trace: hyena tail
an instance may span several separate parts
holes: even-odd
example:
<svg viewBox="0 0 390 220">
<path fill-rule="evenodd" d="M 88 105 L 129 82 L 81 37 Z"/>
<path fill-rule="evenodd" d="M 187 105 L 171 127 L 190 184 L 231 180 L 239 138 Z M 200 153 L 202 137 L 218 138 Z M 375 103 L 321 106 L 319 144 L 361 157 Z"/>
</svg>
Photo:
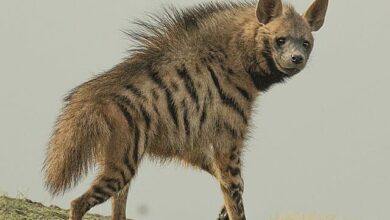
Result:
<svg viewBox="0 0 390 220">
<path fill-rule="evenodd" d="M 70 100 L 63 112 L 58 119 L 53 133 L 49 142 L 46 158 L 44 162 L 43 169 L 45 176 L 45 183 L 46 187 L 52 195 L 57 195 L 63 193 L 67 190 L 75 185 L 82 176 L 86 175 L 89 169 L 95 165 L 100 149 L 108 144 L 110 133 L 109 121 L 106 116 L 103 104 L 94 103 L 93 101 Z"/>
</svg>

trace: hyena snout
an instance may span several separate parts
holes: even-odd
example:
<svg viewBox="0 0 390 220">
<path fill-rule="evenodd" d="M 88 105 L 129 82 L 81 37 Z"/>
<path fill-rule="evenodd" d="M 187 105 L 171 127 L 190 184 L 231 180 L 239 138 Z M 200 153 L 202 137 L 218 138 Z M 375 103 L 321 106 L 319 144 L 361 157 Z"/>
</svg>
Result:
<svg viewBox="0 0 390 220">
<path fill-rule="evenodd" d="M 287 52 L 282 55 L 278 61 L 277 59 L 277 63 L 279 66 L 281 71 L 285 72 L 286 74 L 293 75 L 301 71 L 305 66 L 308 58 L 305 54 L 298 51 L 290 51 L 292 52 Z"/>
<path fill-rule="evenodd" d="M 291 57 L 291 62 L 294 64 L 298 65 L 304 63 L 305 59 L 303 55 L 299 54 L 293 54 Z"/>
<path fill-rule="evenodd" d="M 307 54 L 303 51 L 298 49 L 294 49 L 287 52 L 286 53 L 284 57 L 285 61 L 284 60 L 286 67 L 302 69 L 305 65 L 307 60 Z"/>
</svg>

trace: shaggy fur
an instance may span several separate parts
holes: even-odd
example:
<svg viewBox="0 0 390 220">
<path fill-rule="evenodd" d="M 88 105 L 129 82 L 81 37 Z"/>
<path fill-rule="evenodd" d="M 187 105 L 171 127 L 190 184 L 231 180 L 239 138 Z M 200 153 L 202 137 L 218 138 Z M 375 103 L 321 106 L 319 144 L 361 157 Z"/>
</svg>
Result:
<svg viewBox="0 0 390 220">
<path fill-rule="evenodd" d="M 136 174 L 139 165 L 145 155 L 164 161 L 176 160 L 208 172 L 219 180 L 225 201 L 219 219 L 241 220 L 245 219 L 242 195 L 244 187 L 241 175 L 241 156 L 251 119 L 253 105 L 259 93 L 267 91 L 273 84 L 281 82 L 302 70 L 312 50 L 313 42 L 312 31 L 317 30 L 322 26 L 327 6 L 327 0 L 316 0 L 303 17 L 290 6 L 283 6 L 280 0 L 260 0 L 257 5 L 251 2 L 237 3 L 211 3 L 184 10 L 166 9 L 162 16 L 151 16 L 152 22 L 138 21 L 141 31 L 128 33 L 138 43 L 127 59 L 110 70 L 74 89 L 65 100 L 66 104 L 57 122 L 50 141 L 43 169 L 46 175 L 46 186 L 51 193 L 58 195 L 75 185 L 81 176 L 86 175 L 90 167 L 97 165 L 101 171 L 88 191 L 72 202 L 69 219 L 78 220 L 92 207 L 113 197 L 113 219 L 125 219 L 126 201 L 130 182 Z"/>
</svg>

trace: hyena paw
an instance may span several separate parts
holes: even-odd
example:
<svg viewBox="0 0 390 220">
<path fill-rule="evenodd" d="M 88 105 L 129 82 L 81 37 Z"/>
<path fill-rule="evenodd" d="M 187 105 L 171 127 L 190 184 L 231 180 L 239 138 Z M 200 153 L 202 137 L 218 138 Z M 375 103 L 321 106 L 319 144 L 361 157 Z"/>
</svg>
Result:
<svg viewBox="0 0 390 220">
<path fill-rule="evenodd" d="M 219 215 L 217 220 L 229 220 L 229 215 L 228 215 L 226 210 L 224 207 L 221 211 L 221 213 Z"/>
</svg>

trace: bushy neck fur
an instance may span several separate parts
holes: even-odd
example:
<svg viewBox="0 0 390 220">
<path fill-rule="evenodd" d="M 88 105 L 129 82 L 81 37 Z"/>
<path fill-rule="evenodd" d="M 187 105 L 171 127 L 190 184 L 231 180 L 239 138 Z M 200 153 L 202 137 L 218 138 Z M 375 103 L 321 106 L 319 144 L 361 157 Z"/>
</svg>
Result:
<svg viewBox="0 0 390 220">
<path fill-rule="evenodd" d="M 238 54 L 239 62 L 241 62 L 247 74 L 249 74 L 255 86 L 258 91 L 267 91 L 273 84 L 281 82 L 288 76 L 279 70 L 276 65 L 273 56 L 271 47 L 272 39 L 266 27 L 258 22 L 256 18 L 253 14 L 247 13 L 253 8 L 242 11 L 241 16 L 237 16 L 236 29 L 232 34 L 232 38 L 229 44 L 229 48 L 233 50 Z"/>
<path fill-rule="evenodd" d="M 269 89 L 272 84 L 282 82 L 286 75 L 281 72 L 277 69 L 272 57 L 272 53 L 270 47 L 270 36 L 266 29 L 257 20 L 255 13 L 255 5 L 250 3 L 241 5 L 228 4 L 216 5 L 208 5 L 186 11 L 174 11 L 167 15 L 168 20 L 164 20 L 164 17 L 158 17 L 154 20 L 161 21 L 161 24 L 150 24 L 146 22 L 138 22 L 146 32 L 138 32 L 132 33 L 131 37 L 136 40 L 140 45 L 133 50 L 133 56 L 144 61 L 153 62 L 153 65 L 158 65 L 164 62 L 175 62 L 181 60 L 193 59 L 193 57 L 209 58 L 210 54 L 216 51 L 222 51 L 227 54 L 227 62 L 238 68 L 244 69 L 237 74 L 246 74 L 250 76 L 253 85 L 258 91 L 265 91 Z M 193 20 L 191 18 L 202 13 L 207 13 L 202 15 L 204 17 Z"/>
</svg>

